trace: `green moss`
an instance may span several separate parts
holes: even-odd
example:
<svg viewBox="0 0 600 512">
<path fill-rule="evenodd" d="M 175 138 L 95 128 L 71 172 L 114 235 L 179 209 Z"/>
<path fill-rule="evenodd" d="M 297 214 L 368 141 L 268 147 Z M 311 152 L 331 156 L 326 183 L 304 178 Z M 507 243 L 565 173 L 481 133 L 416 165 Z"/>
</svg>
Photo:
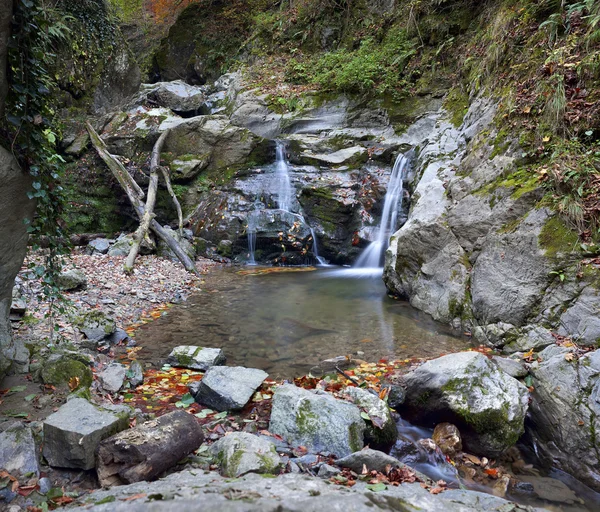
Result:
<svg viewBox="0 0 600 512">
<path fill-rule="evenodd" d="M 448 302 L 449 315 L 453 318 L 459 318 L 462 316 L 464 309 L 464 304 L 453 297 L 451 297 Z"/>
<path fill-rule="evenodd" d="M 315 433 L 317 426 L 318 428 L 319 415 L 312 411 L 311 404 L 308 400 L 302 400 L 299 405 L 296 414 L 296 425 L 299 433 L 303 435 L 311 435 Z"/>
<path fill-rule="evenodd" d="M 75 389 L 88 388 L 91 386 L 93 377 L 91 369 L 86 365 L 79 361 L 65 357 L 57 361 L 46 363 L 42 369 L 41 374 L 42 381 L 46 384 L 57 386 L 67 386 L 73 378 L 79 379 L 79 384 Z"/>
<path fill-rule="evenodd" d="M 468 95 L 460 86 L 456 86 L 449 91 L 444 101 L 443 107 L 450 113 L 450 122 L 457 128 L 461 126 L 469 107 L 469 99 Z"/>
<path fill-rule="evenodd" d="M 558 216 L 554 216 L 547 220 L 542 229 L 538 238 L 539 245 L 545 250 L 546 257 L 554 258 L 561 254 L 569 253 L 575 250 L 578 246 L 579 236 L 571 229 Z"/>
<path fill-rule="evenodd" d="M 502 188 L 512 190 L 511 199 L 516 200 L 528 193 L 540 188 L 539 175 L 526 169 L 522 169 L 505 176 L 500 176 L 493 182 L 474 192 L 479 195 L 491 195 L 497 190 Z"/>
<path fill-rule="evenodd" d="M 352 452 L 360 451 L 363 448 L 364 444 L 360 429 L 358 425 L 353 423 L 349 428 L 349 445 Z"/>
</svg>

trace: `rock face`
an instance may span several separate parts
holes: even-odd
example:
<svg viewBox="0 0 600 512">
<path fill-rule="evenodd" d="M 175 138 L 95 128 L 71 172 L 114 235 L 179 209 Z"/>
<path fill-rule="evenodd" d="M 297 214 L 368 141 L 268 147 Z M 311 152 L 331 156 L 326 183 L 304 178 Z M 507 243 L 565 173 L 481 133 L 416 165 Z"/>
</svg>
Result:
<svg viewBox="0 0 600 512">
<path fill-rule="evenodd" d="M 0 432 L 0 468 L 4 469 L 14 476 L 32 474 L 39 477 L 39 472 L 38 451 L 30 428 L 23 424 L 17 422 L 10 425 L 5 426 L 4 430 Z"/>
<path fill-rule="evenodd" d="M 16 354 L 16 347 L 12 337 L 9 316 L 14 280 L 21 266 L 26 253 L 28 236 L 23 218 L 32 218 L 36 203 L 28 198 L 27 194 L 31 189 L 32 178 L 22 171 L 10 152 L 0 146 L 0 183 L 2 183 L 2 197 L 0 201 L 0 217 L 3 221 L 0 225 L 0 238 L 3 242 L 0 248 L 0 380 L 4 377 Z"/>
<path fill-rule="evenodd" d="M 238 367 L 213 366 L 207 370 L 198 388 L 198 392 L 195 396 L 196 401 L 220 411 L 235 409 L 242 409 L 262 383 L 269 376 L 263 370 Z"/>
<path fill-rule="evenodd" d="M 329 393 L 317 393 L 287 384 L 277 388 L 273 398 L 273 403 L 269 427 L 269 431 L 282 437 L 291 444 L 297 446 L 306 446 L 311 452 L 328 452 L 341 458 L 362 449 L 365 424 L 356 405 L 334 399 Z"/>
<path fill-rule="evenodd" d="M 43 424 L 44 442 L 43 455 L 51 466 L 65 468 L 77 468 L 87 470 L 95 467 L 95 451 L 101 440 L 127 428 L 129 424 L 129 418 L 127 414 L 117 415 L 101 410 L 84 399 L 80 398 L 75 398 L 70 400 L 57 411 L 48 417 Z"/>
<path fill-rule="evenodd" d="M 371 418 L 366 422 L 365 439 L 365 444 L 377 449 L 388 450 L 393 446 L 397 439 L 398 434 L 395 421 L 392 417 L 391 412 L 387 404 L 377 396 L 364 389 L 355 387 L 348 387 L 344 392 L 351 400 L 357 406 Z"/>
<path fill-rule="evenodd" d="M 480 353 L 474 352 L 464 352 L 445 356 L 427 362 L 411 373 L 406 374 L 407 400 L 403 408 L 415 419 L 422 422 L 427 422 L 434 418 L 456 423 L 463 435 L 463 440 L 467 450 L 489 456 L 497 456 L 515 443 L 524 431 L 524 421 L 528 406 L 529 395 L 526 387 L 518 381 L 503 372 L 493 363 Z"/>
<path fill-rule="evenodd" d="M 573 475 L 597 491 L 600 491 L 600 442 L 596 434 L 600 429 L 600 351 L 592 352 L 577 359 L 571 349 L 554 345 L 547 348 L 540 353 L 541 362 L 533 364 L 530 372 L 533 377 L 534 392 L 532 396 L 531 415 L 532 425 L 528 430 L 536 439 L 544 460 Z"/>
<path fill-rule="evenodd" d="M 223 351 L 217 348 L 209 348 L 194 346 L 179 346 L 174 348 L 167 358 L 167 363 L 176 367 L 182 367 L 196 370 L 205 371 L 214 366 L 225 364 L 225 357 Z"/>
<path fill-rule="evenodd" d="M 221 467 L 221 473 L 225 476 L 235 478 L 251 472 L 258 473 L 276 474 L 280 468 L 281 461 L 274 444 L 264 439 L 248 433 L 240 432 L 227 435 L 211 445 L 210 452 Z"/>
</svg>

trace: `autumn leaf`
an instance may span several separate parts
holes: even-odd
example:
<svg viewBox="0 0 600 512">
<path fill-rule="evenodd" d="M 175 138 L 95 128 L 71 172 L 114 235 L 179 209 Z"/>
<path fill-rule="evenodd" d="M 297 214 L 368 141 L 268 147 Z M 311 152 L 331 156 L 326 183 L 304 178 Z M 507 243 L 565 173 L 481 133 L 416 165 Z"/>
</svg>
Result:
<svg viewBox="0 0 600 512">
<path fill-rule="evenodd" d="M 576 360 L 576 358 L 575 354 L 571 353 L 566 353 L 564 357 L 566 361 L 572 361 Z"/>
<path fill-rule="evenodd" d="M 80 383 L 80 378 L 76 376 L 72 377 L 71 377 L 68 382 L 68 386 L 71 391 L 73 391 L 79 387 Z"/>
</svg>

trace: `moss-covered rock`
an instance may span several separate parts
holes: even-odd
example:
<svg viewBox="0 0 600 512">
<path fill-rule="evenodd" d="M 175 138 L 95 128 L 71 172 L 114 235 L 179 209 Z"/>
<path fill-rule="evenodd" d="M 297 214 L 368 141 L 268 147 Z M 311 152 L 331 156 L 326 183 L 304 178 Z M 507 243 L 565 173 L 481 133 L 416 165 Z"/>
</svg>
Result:
<svg viewBox="0 0 600 512">
<path fill-rule="evenodd" d="M 85 390 L 91 386 L 93 375 L 90 367 L 81 361 L 70 357 L 66 355 L 57 354 L 49 358 L 42 367 L 40 373 L 41 380 L 45 384 L 63 388 L 69 388 L 73 391 L 80 390 Z"/>
</svg>

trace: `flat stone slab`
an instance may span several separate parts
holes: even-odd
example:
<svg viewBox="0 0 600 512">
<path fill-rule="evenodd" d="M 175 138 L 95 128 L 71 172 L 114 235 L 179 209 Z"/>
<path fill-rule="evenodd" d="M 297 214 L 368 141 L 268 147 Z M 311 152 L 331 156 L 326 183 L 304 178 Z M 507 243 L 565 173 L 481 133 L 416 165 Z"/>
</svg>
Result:
<svg viewBox="0 0 600 512">
<path fill-rule="evenodd" d="M 218 348 L 210 348 L 195 346 L 184 346 L 176 346 L 169 355 L 167 359 L 167 363 L 173 366 L 187 368 L 196 370 L 205 371 L 214 366 L 223 365 L 226 360 L 223 351 Z"/>
<path fill-rule="evenodd" d="M 43 424 L 44 442 L 43 454 L 51 467 L 76 468 L 88 470 L 95 467 L 95 452 L 100 441 L 129 427 L 129 418 L 127 414 L 117 415 L 105 411 L 95 406 L 83 398 L 75 398 L 70 400 L 56 412 L 48 417 Z"/>
<path fill-rule="evenodd" d="M 201 382 L 197 393 L 195 397 L 196 401 L 217 410 L 222 411 L 243 408 L 264 380 L 268 377 L 267 373 L 261 370 L 242 367 L 235 367 L 213 366 L 207 370 Z"/>
<path fill-rule="evenodd" d="M 7 427 L 4 431 L 0 432 L 0 467 L 13 475 L 24 475 L 32 473 L 39 477 L 39 466 L 35 442 L 30 428 L 18 422 Z"/>
</svg>

